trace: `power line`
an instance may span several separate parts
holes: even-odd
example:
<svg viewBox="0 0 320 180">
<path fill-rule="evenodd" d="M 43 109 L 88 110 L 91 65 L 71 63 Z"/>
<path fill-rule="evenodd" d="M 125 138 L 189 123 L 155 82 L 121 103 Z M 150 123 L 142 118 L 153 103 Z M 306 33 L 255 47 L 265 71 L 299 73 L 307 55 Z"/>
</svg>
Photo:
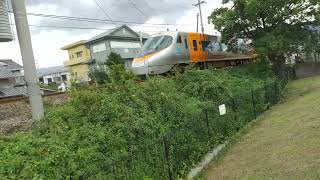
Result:
<svg viewBox="0 0 320 180">
<path fill-rule="evenodd" d="M 29 27 L 40 28 L 50 28 L 65 29 L 70 29 L 85 30 L 104 30 L 102 31 L 112 30 L 116 28 L 95 28 L 85 27 L 69 26 L 61 26 L 45 25 L 30 25 L 29 23 Z M 146 32 L 162 32 L 160 31 L 143 31 Z M 16 24 L 9 24 L 13 26 Z"/>
<path fill-rule="evenodd" d="M 132 0 L 127 0 L 136 10 L 140 12 L 140 14 L 141 14 L 147 18 L 149 17 L 142 12 L 144 11 L 142 11 L 137 7 L 135 3 L 132 2 Z"/>
<path fill-rule="evenodd" d="M 28 25 L 31 27 L 46 28 L 51 28 L 66 29 L 72 29 L 87 30 L 111 30 L 115 28 L 96 28 L 84 27 L 68 26 L 61 26 L 45 25 Z M 14 25 L 16 24 L 11 24 Z"/>
<path fill-rule="evenodd" d="M 109 15 L 103 8 L 99 3 L 101 2 L 97 0 L 94 0 L 95 3 L 98 7 L 109 20 L 112 21 L 112 19 Z M 115 23 L 114 25 L 116 26 Z"/>
<path fill-rule="evenodd" d="M 192 24 L 180 24 L 160 23 L 147 23 L 132 21 L 111 20 L 110 20 L 94 18 L 81 17 L 73 16 L 65 16 L 48 14 L 30 13 L 26 13 L 27 15 L 32 16 L 48 18 L 58 19 L 76 21 L 90 22 L 97 23 L 101 23 L 108 24 L 107 21 L 110 24 L 116 23 L 117 24 L 125 24 L 142 25 L 146 25 L 161 26 L 159 25 L 168 26 L 187 26 Z M 11 11 L 7 11 L 11 13 L 13 12 Z"/>
</svg>

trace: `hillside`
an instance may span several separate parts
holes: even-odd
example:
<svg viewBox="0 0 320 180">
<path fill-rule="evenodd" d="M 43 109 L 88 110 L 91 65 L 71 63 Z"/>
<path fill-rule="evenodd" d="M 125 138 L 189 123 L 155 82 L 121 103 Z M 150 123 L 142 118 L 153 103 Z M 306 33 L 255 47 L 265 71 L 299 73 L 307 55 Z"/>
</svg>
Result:
<svg viewBox="0 0 320 180">
<path fill-rule="evenodd" d="M 215 163 L 211 167 L 207 169 L 205 175 L 206 179 L 320 179 L 320 110 L 319 106 L 320 102 L 320 76 L 316 77 L 299 80 L 291 83 L 284 94 L 285 98 L 281 104 L 275 106 L 269 111 L 259 118 L 258 123 L 233 146 Z"/>
</svg>

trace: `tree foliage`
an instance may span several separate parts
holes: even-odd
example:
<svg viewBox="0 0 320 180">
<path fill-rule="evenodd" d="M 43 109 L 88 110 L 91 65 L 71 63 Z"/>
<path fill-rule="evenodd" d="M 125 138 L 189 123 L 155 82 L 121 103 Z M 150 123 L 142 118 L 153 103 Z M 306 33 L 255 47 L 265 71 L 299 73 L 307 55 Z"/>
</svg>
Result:
<svg viewBox="0 0 320 180">
<path fill-rule="evenodd" d="M 90 69 L 89 76 L 91 79 L 95 81 L 97 85 L 103 85 L 107 83 L 123 83 L 124 81 L 136 79 L 131 71 L 127 71 L 124 66 L 124 62 L 122 58 L 119 54 L 113 52 L 112 51 L 108 57 L 108 58 L 104 64 L 98 64 Z"/>
<path fill-rule="evenodd" d="M 229 3 L 233 5 L 230 7 L 223 7 L 215 10 L 209 17 L 209 21 L 222 33 L 223 41 L 231 45 L 236 43 L 239 38 L 246 40 L 252 40 L 254 47 L 262 57 L 267 57 L 274 65 L 277 75 L 281 75 L 281 74 L 285 60 L 285 55 L 292 53 L 298 53 L 302 50 L 311 50 L 315 48 L 310 48 L 307 40 L 311 37 L 312 40 L 314 35 L 310 31 L 309 27 L 319 25 L 319 11 L 320 4 L 319 0 L 232 0 L 223 0 L 223 3 Z M 318 45 L 314 41 L 311 46 Z"/>
<path fill-rule="evenodd" d="M 114 53 L 116 52 L 111 52 L 108 57 L 108 59 L 107 59 L 105 64 L 110 68 L 111 68 L 115 65 L 124 65 L 124 62 L 120 54 Z"/>
</svg>

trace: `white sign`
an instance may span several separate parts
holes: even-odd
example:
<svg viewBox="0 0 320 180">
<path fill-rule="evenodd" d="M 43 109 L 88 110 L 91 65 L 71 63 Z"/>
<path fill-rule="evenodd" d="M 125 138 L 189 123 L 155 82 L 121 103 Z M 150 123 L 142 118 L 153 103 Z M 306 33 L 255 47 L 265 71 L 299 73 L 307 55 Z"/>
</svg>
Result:
<svg viewBox="0 0 320 180">
<path fill-rule="evenodd" d="M 226 108 L 225 104 L 223 104 L 219 106 L 219 111 L 221 116 L 226 114 Z"/>
</svg>

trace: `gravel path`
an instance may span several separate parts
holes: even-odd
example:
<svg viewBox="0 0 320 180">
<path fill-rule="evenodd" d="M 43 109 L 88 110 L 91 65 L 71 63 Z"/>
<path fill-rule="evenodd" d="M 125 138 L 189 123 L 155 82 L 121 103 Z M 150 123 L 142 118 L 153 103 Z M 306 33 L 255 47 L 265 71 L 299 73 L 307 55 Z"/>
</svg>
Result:
<svg viewBox="0 0 320 180">
<path fill-rule="evenodd" d="M 27 131 L 31 128 L 32 124 L 32 119 L 30 106 L 25 99 L 21 101 L 8 103 L 4 104 L 0 104 L 0 135 L 6 135 L 11 134 L 18 131 L 23 132 Z M 62 104 L 70 99 L 68 94 L 62 94 L 60 95 L 52 96 L 44 98 L 44 104 L 48 105 L 57 105 Z"/>
</svg>

